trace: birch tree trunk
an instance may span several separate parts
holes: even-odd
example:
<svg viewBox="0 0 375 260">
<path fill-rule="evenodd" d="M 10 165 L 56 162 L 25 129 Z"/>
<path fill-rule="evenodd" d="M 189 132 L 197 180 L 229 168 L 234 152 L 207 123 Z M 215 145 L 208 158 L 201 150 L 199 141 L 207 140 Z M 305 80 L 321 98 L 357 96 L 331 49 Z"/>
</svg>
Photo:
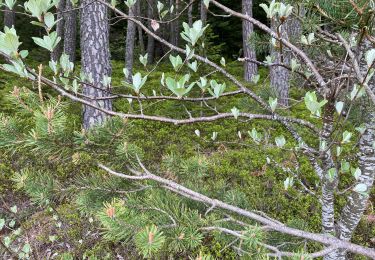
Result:
<svg viewBox="0 0 375 260">
<path fill-rule="evenodd" d="M 152 36 L 148 34 L 147 39 L 147 46 L 148 60 L 148 64 L 152 64 L 154 62 L 155 52 L 155 40 Z M 155 0 L 150 0 L 148 1 L 147 16 L 148 18 L 153 20 L 155 16 L 154 15 Z M 151 26 L 151 21 L 149 21 L 148 25 L 150 30 L 154 31 L 153 30 Z"/>
<path fill-rule="evenodd" d="M 334 196 L 336 188 L 338 183 L 338 179 L 337 174 L 333 178 L 327 175 L 329 169 L 334 168 L 334 163 L 332 159 L 332 155 L 330 149 L 322 155 L 322 163 L 323 175 L 321 176 L 322 188 L 322 228 L 324 234 L 330 235 L 334 235 L 335 227 L 335 209 L 334 204 L 335 200 Z M 333 131 L 333 123 L 334 118 L 335 108 L 333 101 L 329 100 L 329 102 L 325 105 L 324 110 L 323 128 L 320 142 L 330 143 L 330 138 Z"/>
<path fill-rule="evenodd" d="M 375 155 L 373 145 L 375 138 L 375 111 L 373 108 L 372 111 L 369 115 L 368 122 L 366 125 L 367 129 L 361 138 L 359 146 L 360 151 L 359 166 L 362 172 L 361 176 L 359 178 L 357 183 L 366 185 L 368 192 L 373 187 L 375 175 Z M 365 211 L 368 206 L 369 196 L 358 193 L 359 192 L 352 191 L 347 200 L 347 202 L 341 213 L 341 215 L 337 225 L 337 237 L 346 241 L 350 241 L 355 230 Z M 345 250 L 337 250 L 325 257 L 325 260 L 343 260 L 347 259 Z"/>
<path fill-rule="evenodd" d="M 89 85 L 84 85 L 83 92 L 86 95 L 94 97 L 103 97 L 108 96 L 107 87 L 103 85 L 102 81 L 105 76 L 111 76 L 111 71 L 109 45 L 108 11 L 106 6 L 97 2 L 93 2 L 90 0 L 83 0 L 81 3 L 81 45 L 82 67 L 83 72 L 88 76 L 91 75 L 92 80 L 96 88 L 94 88 Z M 84 105 L 83 114 L 83 123 L 84 129 L 88 129 L 95 125 L 102 124 L 109 116 L 100 111 Z M 94 101 L 95 105 L 112 111 L 112 102 L 109 100 L 101 100 L 99 101 Z"/>
<path fill-rule="evenodd" d="M 374 104 L 362 104 L 365 117 L 366 125 L 365 123 L 366 130 L 360 139 L 359 146 L 359 158 L 358 162 L 361 173 L 355 185 L 366 185 L 368 194 L 371 190 L 373 188 L 375 176 L 375 150 L 373 145 L 375 141 L 375 109 Z M 340 217 L 336 225 L 336 237 L 345 241 L 350 241 L 366 209 L 369 205 L 369 196 L 365 194 L 362 194 L 352 190 L 348 196 L 344 207 L 341 212 Z M 335 250 L 324 258 L 324 260 L 346 260 L 347 258 L 345 250 Z M 359 46 L 363 53 L 364 53 L 371 48 L 371 44 L 365 40 L 364 46 Z M 372 78 L 369 83 L 369 87 L 373 92 L 375 89 L 375 78 Z M 366 62 L 362 59 L 361 64 L 365 74 L 368 68 Z M 358 55 L 359 58 L 362 55 Z"/>
<path fill-rule="evenodd" d="M 133 65 L 134 59 L 134 48 L 135 42 L 136 28 L 136 24 L 128 19 L 127 28 L 126 38 L 125 57 L 125 66 L 128 71 L 129 75 L 127 79 L 126 80 L 127 82 L 131 82 L 132 78 Z M 129 16 L 134 16 L 136 13 L 136 6 L 132 6 L 129 10 Z"/>
<path fill-rule="evenodd" d="M 65 0 L 59 0 L 57 7 L 57 20 L 59 20 L 56 25 L 56 31 L 58 36 L 61 37 L 61 40 L 57 45 L 51 54 L 51 59 L 55 61 L 57 61 L 60 57 L 63 51 L 64 31 L 64 17 L 63 12 L 65 9 Z M 69 1 L 71 0 L 66 0 Z"/>
<path fill-rule="evenodd" d="M 290 75 L 289 70 L 285 68 L 280 66 L 270 66 L 270 77 L 271 87 L 274 91 L 278 99 L 278 103 L 282 106 L 289 106 L 289 83 Z M 271 45 L 271 57 L 273 57 L 273 63 L 283 63 L 288 64 L 289 62 L 288 57 L 291 57 L 286 54 L 286 50 L 281 46 L 280 42 L 276 41 L 276 46 Z M 279 33 L 281 37 L 288 39 L 288 24 L 284 23 L 280 26 L 272 19 L 271 24 L 272 30 Z"/>
<path fill-rule="evenodd" d="M 254 49 L 251 45 L 249 41 L 250 36 L 253 32 L 253 24 L 247 21 L 243 20 L 242 24 L 243 32 L 243 42 L 244 58 L 253 59 L 251 60 L 256 60 L 256 54 Z M 245 81 L 250 82 L 253 76 L 257 74 L 257 65 L 254 63 L 247 61 L 245 61 L 244 66 L 244 77 Z M 252 0 L 242 0 L 242 13 L 251 17 L 253 16 L 252 7 L 253 5 Z"/>
<path fill-rule="evenodd" d="M 7 26 L 5 27 L 12 28 L 10 27 L 15 26 L 15 14 L 14 10 L 11 10 L 7 7 L 5 7 L 4 12 L 4 26 Z"/>
<path fill-rule="evenodd" d="M 74 8 L 70 0 L 66 0 L 65 10 L 64 17 L 65 26 L 64 27 L 64 53 L 68 55 L 71 62 L 74 62 L 76 58 L 76 48 L 77 26 L 77 12 Z"/>
</svg>

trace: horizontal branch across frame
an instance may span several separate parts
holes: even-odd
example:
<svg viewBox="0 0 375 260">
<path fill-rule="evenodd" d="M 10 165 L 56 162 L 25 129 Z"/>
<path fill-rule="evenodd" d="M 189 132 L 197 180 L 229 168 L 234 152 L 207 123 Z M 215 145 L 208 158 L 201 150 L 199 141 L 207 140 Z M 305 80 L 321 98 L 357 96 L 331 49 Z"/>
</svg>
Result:
<svg viewBox="0 0 375 260">
<path fill-rule="evenodd" d="M 151 173 L 138 159 L 139 164 L 143 171 L 143 172 L 138 171 L 128 167 L 128 170 L 135 175 L 128 175 L 115 171 L 104 165 L 99 163 L 98 167 L 110 174 L 124 179 L 133 180 L 150 180 L 155 181 L 162 185 L 162 187 L 187 198 L 200 202 L 206 203 L 214 207 L 223 209 L 228 211 L 256 221 L 266 226 L 267 229 L 294 236 L 310 240 L 321 243 L 329 247 L 333 247 L 346 250 L 375 259 L 375 250 L 370 248 L 365 247 L 341 240 L 332 236 L 323 235 L 309 232 L 289 227 L 277 221 L 250 211 L 231 205 L 216 199 L 213 199 L 202 194 L 187 188 L 171 180 L 166 179 Z"/>
</svg>

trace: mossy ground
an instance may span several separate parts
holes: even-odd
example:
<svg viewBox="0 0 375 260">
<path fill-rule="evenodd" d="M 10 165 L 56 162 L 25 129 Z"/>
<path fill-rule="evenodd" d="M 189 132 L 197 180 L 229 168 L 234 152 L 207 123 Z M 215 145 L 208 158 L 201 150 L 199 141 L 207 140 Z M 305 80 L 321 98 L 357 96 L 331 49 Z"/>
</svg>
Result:
<svg viewBox="0 0 375 260">
<path fill-rule="evenodd" d="M 293 153 L 275 148 L 272 144 L 275 137 L 284 134 L 288 141 L 287 147 L 292 145 L 291 138 L 280 124 L 267 121 L 244 121 L 231 119 L 209 123 L 202 123 L 191 125 L 175 125 L 149 121 L 134 120 L 130 122 L 126 130 L 129 140 L 144 151 L 144 162 L 151 170 L 162 169 L 169 173 L 187 186 L 248 209 L 261 211 L 292 226 L 315 232 L 320 232 L 320 206 L 317 199 L 307 194 L 292 189 L 285 192 L 283 182 L 288 175 L 280 169 L 266 163 L 266 158 L 270 157 L 293 169 L 298 159 L 304 182 L 313 186 L 317 179 L 306 158 L 296 158 Z M 72 241 L 73 256 L 89 256 L 93 259 L 112 259 L 116 246 L 110 243 L 90 240 L 90 243 L 78 243 L 84 232 L 93 228 L 87 225 L 87 218 L 81 214 L 74 202 L 67 200 L 57 210 L 68 225 L 65 234 L 57 234 L 60 238 Z M 183 107 L 179 102 L 168 101 L 144 106 L 144 113 L 183 118 L 187 116 L 186 109 L 194 116 L 199 116 L 201 112 L 212 113 L 207 107 L 186 102 Z M 20 87 L 25 86 L 36 91 L 36 86 L 11 74 L 0 72 L 0 113 L 15 114 L 14 106 L 6 101 L 6 94 L 16 86 Z M 245 95 L 240 95 L 208 103 L 219 110 L 227 112 L 235 106 L 246 112 L 261 113 L 262 109 Z M 10 179 L 13 172 L 19 170 L 20 165 L 31 165 L 28 161 L 17 162 L 11 161 L 18 156 L 14 154 L 0 160 L 0 193 L 5 194 L 12 188 Z M 167 89 L 160 86 L 161 73 L 167 71 L 166 75 L 174 75 L 169 64 L 162 63 L 156 72 L 149 77 L 145 89 L 145 93 L 151 95 L 153 91 L 168 93 Z M 353 242 L 369 245 L 369 240 L 375 233 L 375 224 L 362 221 Z M 182 161 L 172 168 L 168 160 L 173 157 L 181 161 L 192 160 L 192 158 L 202 158 L 207 163 L 203 176 L 197 176 L 191 163 L 185 167 Z M 28 230 L 32 230 L 41 221 L 48 221 L 51 217 L 50 213 L 37 211 L 22 225 Z M 289 110 L 281 113 L 312 121 L 302 102 L 298 102 Z M 267 141 L 260 146 L 253 143 L 247 134 L 253 127 L 262 132 Z M 126 99 L 114 103 L 116 110 L 135 112 L 139 109 L 137 102 L 130 104 Z M 113 86 L 120 86 L 123 78 L 121 62 L 113 62 Z M 75 131 L 80 129 L 80 105 L 72 104 L 70 108 L 72 121 L 78 122 L 72 125 Z M 254 91 L 267 100 L 272 93 L 267 86 L 246 84 Z M 75 166 L 65 168 L 57 167 L 56 174 L 61 178 L 66 178 L 76 171 Z M 240 63 L 227 64 L 227 70 L 241 79 L 242 67 Z M 212 253 L 221 252 L 222 246 L 219 242 L 212 241 L 202 246 Z M 38 241 L 48 242 L 51 229 L 46 225 L 47 232 L 38 233 Z M 300 100 L 304 92 L 302 88 L 292 88 L 292 98 Z M 307 142 L 316 144 L 316 139 L 305 129 L 302 133 Z M 228 87 L 227 91 L 237 89 L 221 75 L 215 74 L 217 81 L 226 81 Z M 214 142 L 210 138 L 213 132 L 218 132 L 218 138 Z M 116 87 L 115 91 L 129 93 L 124 87 Z M 134 71 L 141 70 L 142 74 L 147 72 L 138 64 Z M 267 71 L 260 70 L 261 77 L 266 79 Z M 199 97 L 200 93 L 197 88 L 192 94 Z M 338 207 L 343 206 L 344 200 L 338 200 Z M 195 135 L 195 129 L 200 129 L 200 137 Z M 53 93 L 53 91 L 44 88 L 44 92 Z M 209 68 L 202 68 L 209 73 Z M 241 139 L 237 133 L 242 132 Z M 231 259 L 229 252 L 226 257 Z"/>
</svg>

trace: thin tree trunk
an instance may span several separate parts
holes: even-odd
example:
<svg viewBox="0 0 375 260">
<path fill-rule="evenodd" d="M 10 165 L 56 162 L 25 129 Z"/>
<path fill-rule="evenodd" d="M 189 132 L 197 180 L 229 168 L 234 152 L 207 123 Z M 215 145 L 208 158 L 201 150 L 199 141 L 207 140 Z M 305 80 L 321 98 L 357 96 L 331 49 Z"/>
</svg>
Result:
<svg viewBox="0 0 375 260">
<path fill-rule="evenodd" d="M 200 7 L 200 19 L 205 27 L 206 24 L 207 22 L 207 13 L 208 11 L 205 5 L 203 0 L 201 0 Z"/>
<path fill-rule="evenodd" d="M 145 48 L 143 36 L 143 31 L 141 27 L 139 26 L 137 26 L 138 34 L 138 38 L 140 49 L 141 54 L 143 55 L 145 52 Z M 137 13 L 138 16 L 142 17 L 141 6 L 141 1 L 137 1 L 136 3 Z"/>
<path fill-rule="evenodd" d="M 249 59 L 256 60 L 256 53 L 254 49 L 251 45 L 249 41 L 250 36 L 253 32 L 253 24 L 247 21 L 243 20 L 242 24 L 243 32 L 243 41 L 244 57 Z M 257 74 L 257 65 L 254 63 L 248 61 L 246 62 L 245 60 L 244 67 L 244 77 L 245 81 L 250 82 L 253 76 Z M 252 0 L 242 0 L 242 13 L 251 17 L 253 16 L 252 7 L 253 5 Z"/>
<path fill-rule="evenodd" d="M 88 76 L 90 75 L 96 88 L 94 88 L 89 85 L 84 85 L 83 92 L 86 95 L 94 97 L 104 97 L 109 95 L 104 89 L 108 89 L 107 87 L 103 86 L 102 81 L 105 76 L 111 76 L 111 71 L 109 45 L 108 11 L 106 6 L 100 3 L 89 0 L 83 0 L 81 3 L 81 40 L 82 68 L 83 72 Z M 84 106 L 83 115 L 83 125 L 85 129 L 88 129 L 95 125 L 102 124 L 109 117 L 104 113 L 88 106 Z M 112 111 L 112 102 L 109 100 L 101 100 L 99 101 L 93 101 L 95 105 Z"/>
<path fill-rule="evenodd" d="M 125 66 L 129 73 L 129 77 L 126 80 L 131 83 L 132 78 L 132 74 L 134 58 L 134 48 L 135 42 L 136 28 L 136 24 L 128 19 L 127 30 L 126 38 L 125 59 Z M 133 6 L 129 9 L 129 16 L 134 16 L 136 12 L 136 8 L 137 7 Z"/>
<path fill-rule="evenodd" d="M 61 37 L 61 40 L 57 45 L 51 54 L 51 59 L 55 61 L 57 61 L 60 57 L 63 51 L 64 30 L 64 25 L 63 12 L 65 9 L 65 0 L 59 0 L 59 2 L 57 6 L 57 20 L 59 20 L 56 25 L 56 31 L 58 36 Z M 71 0 L 67 0 L 69 1 Z"/>
<path fill-rule="evenodd" d="M 332 160 L 332 155 L 329 149 L 323 157 L 322 161 L 323 175 L 321 179 L 322 185 L 322 225 L 322 230 L 324 234 L 335 236 L 335 192 L 337 188 L 338 182 L 338 175 L 331 177 L 328 176 L 328 171 L 335 166 L 334 162 Z M 325 105 L 324 110 L 324 120 L 323 125 L 322 136 L 320 141 L 328 143 L 330 142 L 330 137 L 333 131 L 333 125 L 335 108 L 334 103 L 330 102 Z"/>
<path fill-rule="evenodd" d="M 152 36 L 148 34 L 147 39 L 147 46 L 148 60 L 148 64 L 152 64 L 154 62 L 155 52 L 155 40 Z M 147 11 L 147 15 L 149 19 L 154 19 L 154 13 L 155 1 L 153 0 L 149 0 L 148 3 Z M 151 21 L 149 21 L 148 25 L 150 30 L 153 30 L 151 26 Z"/>
<path fill-rule="evenodd" d="M 375 153 L 373 145 L 375 141 L 375 109 L 374 104 L 363 104 L 363 114 L 365 115 L 366 123 L 366 130 L 360 139 L 359 146 L 359 166 L 361 173 L 355 185 L 361 184 L 367 186 L 367 193 L 369 193 L 374 185 L 375 173 Z M 353 191 L 351 191 L 347 198 L 346 204 L 341 212 L 340 217 L 336 226 L 336 237 L 345 241 L 350 241 L 366 209 L 369 205 L 369 196 Z M 324 260 L 346 260 L 347 258 L 345 250 L 335 250 L 324 258 Z M 360 48 L 364 52 L 371 48 L 371 44 L 366 40 Z M 370 89 L 375 90 L 375 78 L 372 78 L 369 83 Z M 361 64 L 364 72 L 367 71 L 367 63 L 362 59 Z M 358 55 L 359 58 L 362 55 Z"/>
<path fill-rule="evenodd" d="M 347 203 L 343 209 L 337 226 L 337 238 L 347 241 L 350 241 L 354 232 L 368 205 L 369 200 L 369 196 L 358 193 L 359 192 L 352 191 L 347 200 Z M 366 125 L 367 129 L 361 138 L 359 146 L 360 151 L 359 166 L 362 172 L 361 176 L 359 178 L 357 183 L 366 185 L 369 192 L 373 186 L 375 175 L 375 157 L 373 145 L 375 138 L 375 131 L 374 127 L 375 123 L 375 113 L 374 111 L 370 114 L 369 121 Z M 346 250 L 337 250 L 330 254 L 324 259 L 346 260 Z"/>
<path fill-rule="evenodd" d="M 179 15 L 179 1 L 181 0 L 170 0 L 170 4 L 173 5 L 174 3 L 174 15 L 172 15 L 172 19 L 175 19 L 170 23 L 171 28 L 170 43 L 176 46 L 180 45 L 179 44 L 179 36 L 180 32 L 179 19 L 177 16 Z"/>
<path fill-rule="evenodd" d="M 193 0 L 190 0 L 188 10 L 188 23 L 191 28 L 193 24 Z"/>
<path fill-rule="evenodd" d="M 9 27 L 7 28 L 12 28 L 10 27 L 15 26 L 15 14 L 14 10 L 11 10 L 7 7 L 5 7 L 4 14 L 4 26 Z"/>
<path fill-rule="evenodd" d="M 293 43 L 294 45 L 299 46 L 299 42 L 302 34 L 303 32 L 302 24 L 302 20 L 305 16 L 306 15 L 306 11 L 303 4 L 297 4 L 295 8 L 299 8 L 298 9 L 295 14 L 299 16 L 297 18 L 290 16 L 287 22 L 288 24 L 288 31 L 289 41 Z M 301 87 L 303 86 L 304 78 L 299 75 L 295 73 L 293 75 L 293 85 L 298 86 L 296 87 Z M 286 58 L 290 61 L 293 57 L 292 56 L 292 52 L 288 52 L 285 54 L 289 56 Z"/>
<path fill-rule="evenodd" d="M 67 0 L 65 8 L 66 13 L 64 15 L 65 26 L 64 31 L 64 53 L 68 55 L 69 55 L 70 61 L 74 62 L 76 58 L 76 48 L 77 26 L 77 12 L 74 8 L 70 0 Z"/>
<path fill-rule="evenodd" d="M 140 52 L 142 55 L 145 54 L 145 47 L 144 43 L 143 34 L 142 28 L 138 26 L 137 28 L 138 32 L 138 39 L 140 48 Z"/>
<path fill-rule="evenodd" d="M 280 66 L 270 66 L 270 76 L 271 86 L 275 93 L 278 99 L 278 103 L 282 106 L 289 106 L 289 83 L 290 75 L 289 70 L 285 68 Z M 273 63 L 283 63 L 287 64 L 289 63 L 288 59 L 289 55 L 286 55 L 286 51 L 279 42 L 276 42 L 276 47 L 272 45 L 271 48 L 271 57 L 273 57 Z M 285 23 L 278 28 L 277 29 L 278 24 L 273 20 L 271 22 L 271 27 L 274 31 L 278 31 L 281 37 L 288 38 L 288 33 L 287 23 Z"/>
<path fill-rule="evenodd" d="M 337 174 L 332 178 L 329 177 L 327 173 L 330 169 L 334 167 L 330 150 L 327 150 L 322 161 L 323 175 L 321 180 L 322 184 L 322 225 L 323 233 L 330 235 L 334 235 L 335 228 L 334 205 L 335 200 L 334 196 L 338 181 Z M 320 141 L 323 142 L 329 143 L 331 135 L 333 131 L 333 127 L 334 113 L 335 109 L 333 104 L 329 101 L 324 108 L 324 119 L 323 125 L 322 136 Z"/>
</svg>

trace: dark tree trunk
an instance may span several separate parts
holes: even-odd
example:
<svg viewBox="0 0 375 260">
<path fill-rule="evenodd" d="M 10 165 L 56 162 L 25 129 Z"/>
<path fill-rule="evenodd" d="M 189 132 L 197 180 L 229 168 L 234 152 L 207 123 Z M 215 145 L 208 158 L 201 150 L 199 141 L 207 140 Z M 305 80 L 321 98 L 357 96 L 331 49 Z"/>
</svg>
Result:
<svg viewBox="0 0 375 260">
<path fill-rule="evenodd" d="M 289 70 L 283 67 L 279 66 L 270 66 L 270 75 L 271 87 L 274 91 L 278 99 L 278 103 L 282 106 L 289 106 L 288 98 L 289 100 L 289 83 L 290 75 Z M 272 45 L 271 48 L 271 57 L 273 57 L 273 63 L 282 63 L 289 64 L 289 60 L 290 56 L 286 53 L 286 49 L 278 42 L 276 42 L 276 47 Z M 274 21 L 271 22 L 271 27 L 274 32 L 278 31 L 283 38 L 288 38 L 288 26 L 286 22 L 277 29 L 278 24 Z"/>
<path fill-rule="evenodd" d="M 251 34 L 253 33 L 253 24 L 247 21 L 243 20 L 243 25 L 242 23 L 243 31 L 243 42 L 244 58 L 255 60 L 256 60 L 256 53 L 254 49 L 249 42 Z M 250 82 L 253 76 L 257 74 L 257 65 L 254 63 L 245 61 L 244 66 L 244 77 L 245 81 Z M 242 10 L 243 14 L 245 14 L 251 17 L 252 17 L 253 14 L 252 9 L 252 4 L 253 6 L 252 0 L 242 0 Z"/>
<path fill-rule="evenodd" d="M 179 14 L 179 1 L 181 0 L 170 0 L 170 4 L 173 5 L 174 3 L 174 12 L 172 16 L 172 19 L 175 19 L 171 22 L 170 27 L 171 32 L 170 39 L 170 43 L 176 46 L 180 45 L 179 44 L 179 37 L 180 33 L 179 18 L 177 17 Z"/>
<path fill-rule="evenodd" d="M 143 36 L 143 31 L 141 27 L 139 26 L 137 26 L 138 34 L 138 38 L 140 49 L 141 54 L 143 55 L 145 52 L 145 48 Z M 137 13 L 136 14 L 141 17 L 142 17 L 141 5 L 141 1 L 137 1 L 136 5 L 137 11 Z"/>
<path fill-rule="evenodd" d="M 134 58 L 134 48 L 135 42 L 136 28 L 136 24 L 128 19 L 126 38 L 125 59 L 125 66 L 129 73 L 129 77 L 126 80 L 130 83 L 132 78 L 132 73 Z M 137 7 L 133 6 L 129 9 L 129 16 L 134 16 L 136 13 L 136 8 Z"/>
<path fill-rule="evenodd" d="M 76 48 L 77 26 L 77 10 L 74 10 L 74 8 L 70 0 L 67 0 L 65 8 L 64 19 L 65 24 L 64 29 L 64 53 L 68 55 L 69 55 L 70 61 L 74 62 L 76 58 Z"/>
<path fill-rule="evenodd" d="M 15 26 L 15 14 L 14 10 L 11 10 L 7 7 L 5 7 L 4 14 L 4 26 L 9 27 L 7 28 L 12 28 L 10 27 Z"/>
<path fill-rule="evenodd" d="M 289 41 L 293 43 L 294 45 L 299 46 L 299 42 L 302 34 L 303 32 L 302 24 L 302 20 L 304 17 L 306 13 L 306 11 L 302 3 L 294 7 L 297 8 L 296 14 L 297 12 L 298 18 L 293 18 L 295 17 L 290 16 L 288 20 L 288 33 Z M 292 83 L 294 86 L 301 87 L 303 86 L 304 80 L 301 76 L 295 73 L 294 72 L 292 79 Z M 293 57 L 292 56 L 292 52 L 288 52 L 285 54 L 289 56 L 286 59 L 290 61 Z"/>
<path fill-rule="evenodd" d="M 188 13 L 188 23 L 191 28 L 193 24 L 193 2 L 194 4 L 193 0 L 190 0 L 189 4 Z"/>
<path fill-rule="evenodd" d="M 145 47 L 144 43 L 143 34 L 142 28 L 138 26 L 137 28 L 138 32 L 138 39 L 140 50 L 140 52 L 142 55 L 145 54 Z"/>
<path fill-rule="evenodd" d="M 56 25 L 56 31 L 58 36 L 61 37 L 61 40 L 57 45 L 51 54 L 51 59 L 55 61 L 57 61 L 60 57 L 63 51 L 64 31 L 64 25 L 63 12 L 65 9 L 65 0 L 59 0 L 59 2 L 57 8 L 57 20 L 59 20 Z M 69 1 L 71 0 L 66 0 Z"/>
<path fill-rule="evenodd" d="M 88 85 L 84 85 L 83 94 L 94 97 L 104 97 L 109 95 L 105 90 L 106 88 L 102 83 L 103 78 L 106 76 L 111 76 L 111 71 L 109 45 L 108 11 L 106 6 L 97 2 L 93 2 L 90 0 L 83 0 L 81 3 L 81 41 L 82 63 L 82 70 L 87 75 L 91 75 L 94 85 L 98 88 L 94 88 Z M 109 117 L 104 113 L 88 106 L 84 106 L 83 117 L 83 125 L 85 129 L 88 129 L 95 125 L 101 124 Z M 112 102 L 109 100 L 94 101 L 93 103 L 100 107 L 108 110 L 112 110 Z"/>
<path fill-rule="evenodd" d="M 150 35 L 148 35 L 147 38 L 147 46 L 148 60 L 148 64 L 152 64 L 154 62 L 155 52 L 155 39 Z M 154 15 L 155 1 L 153 0 L 149 0 L 148 3 L 147 11 L 147 15 L 149 19 L 154 19 Z M 152 30 L 153 30 L 151 26 L 151 21 L 149 21 L 149 29 Z"/>
<path fill-rule="evenodd" d="M 203 25 L 206 25 L 207 21 L 207 13 L 208 11 L 205 5 L 203 0 L 201 0 L 200 7 L 200 20 L 202 21 Z"/>
</svg>

